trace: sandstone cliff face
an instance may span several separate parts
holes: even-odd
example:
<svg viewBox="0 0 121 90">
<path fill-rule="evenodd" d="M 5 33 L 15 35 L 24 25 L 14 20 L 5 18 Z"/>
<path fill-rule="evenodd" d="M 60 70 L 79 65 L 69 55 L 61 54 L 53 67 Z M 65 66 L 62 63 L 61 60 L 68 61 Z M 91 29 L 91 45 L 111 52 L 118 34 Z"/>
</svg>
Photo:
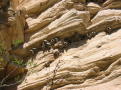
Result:
<svg viewBox="0 0 121 90">
<path fill-rule="evenodd" d="M 18 68 L 19 73 L 25 72 L 27 68 L 28 71 L 24 79 L 21 84 L 17 86 L 17 90 L 120 90 L 121 88 L 121 44 L 121 1 L 119 0 L 59 0 L 18 0 L 18 2 L 13 1 L 15 10 L 17 11 L 21 10 L 22 12 L 21 14 L 17 14 L 10 29 L 3 27 L 0 31 L 0 39 L 4 44 L 10 55 L 14 55 L 20 57 L 24 60 L 26 59 L 26 68 Z M 12 41 L 19 40 L 23 41 L 22 44 L 15 48 L 12 48 Z M 5 28 L 9 30 L 6 32 Z"/>
</svg>

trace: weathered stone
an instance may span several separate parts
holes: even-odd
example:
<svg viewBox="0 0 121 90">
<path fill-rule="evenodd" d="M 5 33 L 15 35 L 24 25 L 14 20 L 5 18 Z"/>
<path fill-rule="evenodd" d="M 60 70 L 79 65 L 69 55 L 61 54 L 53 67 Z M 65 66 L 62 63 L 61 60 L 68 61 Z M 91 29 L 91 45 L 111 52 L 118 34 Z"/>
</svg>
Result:
<svg viewBox="0 0 121 90">
<path fill-rule="evenodd" d="M 90 15 L 88 11 L 77 11 L 73 9 L 72 10 L 68 12 L 58 19 L 54 21 L 48 26 L 44 29 L 40 31 L 31 37 L 29 42 L 25 44 L 25 45 L 24 49 L 20 49 L 24 51 L 23 52 L 26 50 L 23 50 L 28 48 L 29 49 L 33 47 L 40 47 L 41 42 L 43 42 L 43 40 L 49 40 L 55 37 L 66 38 L 71 36 L 76 32 L 80 33 L 81 34 L 85 33 L 86 31 L 86 26 L 88 26 L 88 24 L 90 21 Z M 17 52 L 20 53 L 20 52 L 21 51 Z"/>
<path fill-rule="evenodd" d="M 86 10 L 86 8 L 84 4 L 78 3 L 80 4 L 76 3 L 78 4 L 74 4 L 73 7 L 74 8 L 77 10 L 82 11 Z"/>
<path fill-rule="evenodd" d="M 53 21 L 64 14 L 66 11 L 66 7 L 68 6 L 68 2 L 70 2 L 70 0 L 63 0 L 61 1 L 53 6 L 54 7 L 50 8 L 41 14 L 35 19 L 32 20 L 28 22 L 29 27 L 30 27 L 28 32 L 34 32 L 41 29 L 43 27 L 47 25 L 51 22 Z"/>
<path fill-rule="evenodd" d="M 87 28 L 87 31 L 90 32 L 95 32 L 108 31 L 108 30 L 110 27 L 111 31 L 109 29 L 109 32 L 111 32 L 117 29 L 117 28 L 121 28 L 120 23 L 121 25 L 121 16 L 111 16 L 107 18 L 98 22 L 95 24 L 93 24 Z"/>
<path fill-rule="evenodd" d="M 6 24 L 0 23 L 0 43 L 2 43 L 5 49 L 9 50 L 9 55 L 24 59 L 26 63 L 26 68 L 12 63 L 8 66 L 8 70 L 6 70 L 6 73 L 10 73 L 12 71 L 17 70 L 10 76 L 13 77 L 19 74 L 27 72 L 27 74 L 21 84 L 17 86 L 17 90 L 78 90 L 82 89 L 87 90 L 120 90 L 121 84 L 120 86 L 121 66 L 121 25 L 120 0 L 60 0 L 12 0 L 13 2 L 12 7 L 17 11 L 22 10 L 22 13 L 17 13 L 13 18 L 14 14 L 10 14 L 11 17 L 8 19 L 6 18 L 5 22 L 9 21 L 10 25 L 8 23 Z M 18 40 L 22 40 L 22 39 L 26 41 L 20 47 L 12 47 L 14 40 Z M 6 63 L 4 62 L 0 62 L 0 78 L 4 74 Z M 15 90 L 12 88 L 8 87 L 9 90 Z M 5 60 L 9 60 L 9 58 L 4 57 Z M 4 13 L 0 9 L 0 13 Z M 0 14 L 4 18 L 5 16 Z M 28 26 L 26 27 L 27 22 Z M 12 57 L 10 60 L 13 60 Z M 102 10 L 107 9 L 109 10 Z M 3 18 L 0 18 L 2 20 Z"/>
<path fill-rule="evenodd" d="M 19 8 L 24 7 L 25 8 L 28 15 L 37 14 L 38 14 L 45 10 L 49 7 L 62 0 L 39 0 L 35 2 L 34 0 L 30 0 L 30 1 L 24 4 L 24 6 L 22 6 Z"/>
<path fill-rule="evenodd" d="M 96 15 L 96 14 L 101 8 L 98 4 L 94 3 L 88 3 L 87 6 L 88 11 L 90 12 L 92 18 L 94 15 Z"/>
<path fill-rule="evenodd" d="M 107 0 L 103 5 L 104 8 L 102 9 L 121 9 L 121 1 L 119 0 Z"/>
<path fill-rule="evenodd" d="M 108 10 L 103 10 L 98 12 L 96 16 L 91 20 L 92 24 L 95 24 L 99 22 L 100 21 L 112 16 L 121 16 L 121 10 L 117 10 L 107 9 Z"/>
<path fill-rule="evenodd" d="M 103 3 L 103 7 L 104 7 L 110 4 L 115 1 L 120 1 L 118 0 L 107 0 L 107 1 Z"/>
<path fill-rule="evenodd" d="M 62 90 L 70 89 L 79 89 L 100 83 L 103 83 L 117 77 L 118 75 L 119 77 L 121 73 L 120 70 L 121 68 L 119 68 L 120 64 L 119 62 L 118 62 L 121 55 L 120 48 L 120 44 L 119 40 L 121 39 L 120 33 L 121 33 L 120 29 L 119 31 L 114 33 L 109 36 L 105 35 L 100 37 L 94 38 L 96 39 L 91 39 L 91 41 L 89 41 L 87 46 L 83 46 L 83 45 L 77 48 L 70 50 L 65 54 L 61 57 L 59 58 L 50 65 L 50 67 L 46 68 L 45 68 L 42 70 L 32 74 L 26 78 L 26 82 L 23 82 L 18 88 L 18 90 L 26 90 L 33 89 L 40 90 L 40 89 L 44 90 L 43 87 L 45 86 L 48 88 Z M 97 79 L 102 71 L 105 71 L 100 75 L 106 75 L 106 73 L 110 71 L 109 76 L 105 77 L 102 76 L 102 79 L 97 80 Z M 97 48 L 95 47 L 99 44 L 102 43 L 102 47 L 101 48 Z M 86 47 L 82 49 L 78 49 L 82 47 Z M 51 87 L 51 83 L 53 82 L 53 84 Z M 54 74 L 54 70 L 55 70 L 56 73 Z M 56 69 L 54 68 L 58 67 L 58 69 Z M 117 72 L 117 74 L 115 73 L 113 72 Z M 78 58 L 75 57 L 78 56 Z M 112 66 L 110 67 L 110 64 Z M 53 77 L 55 75 L 54 79 Z M 91 79 L 90 80 L 90 81 L 87 80 Z M 50 83 L 50 84 L 48 83 L 49 81 Z M 117 62 L 118 64 L 115 63 Z M 118 70 L 115 69 L 117 68 Z M 71 58 L 70 56 L 71 54 Z M 105 70 L 106 68 L 106 72 Z M 96 90 L 95 88 L 94 90 Z M 61 89 L 58 89 L 59 88 Z"/>
<path fill-rule="evenodd" d="M 71 2 L 71 0 L 63 0 L 61 1 L 56 4 L 51 8 L 50 8 L 38 16 L 37 18 L 30 21 L 28 21 L 29 27 L 30 27 L 28 32 L 37 32 L 35 31 L 39 30 L 50 23 L 51 22 L 55 20 L 56 19 L 61 16 L 69 10 L 67 9 L 73 8 L 73 4 L 75 3 Z"/>
<path fill-rule="evenodd" d="M 36 37 L 44 35 L 42 34 L 44 33 L 48 33 L 56 30 L 57 29 L 58 29 L 67 25 L 67 23 L 70 24 L 74 22 L 75 20 L 75 22 L 78 21 L 82 20 L 82 22 L 86 25 L 84 26 L 88 26 L 88 24 L 90 21 L 90 15 L 88 11 L 80 11 L 72 10 L 68 12 L 58 19 L 54 21 L 47 27 L 48 29 L 47 31 L 46 28 L 43 30 L 42 30 L 34 35 L 30 38 L 31 40 Z"/>
</svg>

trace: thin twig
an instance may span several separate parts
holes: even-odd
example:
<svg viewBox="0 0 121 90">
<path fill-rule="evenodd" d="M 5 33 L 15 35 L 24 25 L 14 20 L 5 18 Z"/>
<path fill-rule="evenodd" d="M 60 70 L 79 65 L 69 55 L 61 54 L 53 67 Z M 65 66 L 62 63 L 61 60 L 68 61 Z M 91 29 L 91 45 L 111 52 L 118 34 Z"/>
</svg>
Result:
<svg viewBox="0 0 121 90">
<path fill-rule="evenodd" d="M 54 80 L 56 76 L 57 72 L 58 68 L 59 69 L 60 59 L 56 65 L 55 69 L 53 73 L 53 77 L 51 83 L 51 87 L 50 88 L 52 89 L 54 84 Z"/>
</svg>

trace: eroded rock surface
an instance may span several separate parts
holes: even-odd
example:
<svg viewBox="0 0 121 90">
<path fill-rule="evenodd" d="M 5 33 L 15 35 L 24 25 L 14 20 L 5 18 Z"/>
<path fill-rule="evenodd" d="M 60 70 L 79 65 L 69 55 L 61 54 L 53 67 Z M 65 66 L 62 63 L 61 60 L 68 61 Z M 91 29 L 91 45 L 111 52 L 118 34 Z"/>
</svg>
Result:
<svg viewBox="0 0 121 90">
<path fill-rule="evenodd" d="M 6 26 L 1 26 L 0 35 L 0 40 L 4 43 L 7 50 L 10 55 L 14 55 L 21 58 L 26 61 L 26 68 L 18 68 L 18 71 L 21 73 L 26 71 L 27 73 L 23 81 L 18 85 L 16 90 L 120 90 L 121 86 L 120 82 L 121 76 L 121 32 L 121 1 L 119 0 L 60 0 L 18 0 L 14 6 L 16 12 L 20 11 L 23 12 L 12 21 L 10 30 L 8 29 L 9 33 L 5 33 Z M 24 42 L 20 46 L 13 48 L 11 43 L 18 38 Z M 11 38 L 4 38 L 11 34 Z M 16 27 L 20 28 L 17 32 Z M 5 66 L 1 62 L 1 66 Z M 10 66 L 10 68 L 14 68 L 14 66 Z M 0 73 L 4 70 L 0 69 Z"/>
</svg>

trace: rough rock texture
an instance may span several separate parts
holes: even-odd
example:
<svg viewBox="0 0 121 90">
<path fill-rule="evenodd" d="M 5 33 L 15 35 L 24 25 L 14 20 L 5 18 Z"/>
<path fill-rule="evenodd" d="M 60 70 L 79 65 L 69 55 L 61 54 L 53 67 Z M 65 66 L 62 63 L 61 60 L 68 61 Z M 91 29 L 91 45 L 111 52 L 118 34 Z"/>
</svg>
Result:
<svg viewBox="0 0 121 90">
<path fill-rule="evenodd" d="M 121 30 L 110 35 L 107 35 L 103 32 L 95 36 L 96 37 L 86 41 L 87 42 L 86 44 L 83 43 L 85 42 L 81 42 L 77 43 L 82 46 L 76 47 L 76 44 L 73 45 L 77 48 L 74 48 L 70 49 L 55 61 L 52 63 L 51 63 L 49 67 L 42 68 L 43 66 L 41 65 L 37 66 L 37 68 L 33 71 L 38 70 L 34 73 L 29 75 L 22 84 L 23 85 L 20 85 L 18 89 L 23 90 L 32 90 L 32 88 L 35 88 L 35 90 L 41 90 L 39 89 L 46 90 L 47 87 L 49 89 L 50 87 L 55 89 L 56 88 L 60 88 L 56 90 L 63 90 L 75 89 L 79 90 L 81 88 L 93 85 L 97 86 L 96 85 L 111 81 L 117 77 L 120 76 L 120 58 L 121 54 L 120 49 L 120 43 L 121 36 L 120 38 Z M 41 57 L 38 56 L 39 54 L 36 56 L 39 57 L 35 59 L 35 62 L 39 63 L 39 64 L 43 62 L 43 58 L 41 62 Z M 51 59 L 50 55 L 49 57 L 48 55 L 49 59 Z M 81 45 L 81 43 L 85 44 L 84 45 Z M 45 59 L 45 63 L 46 61 L 48 59 Z M 52 87 L 51 84 L 51 83 L 53 83 Z M 87 89 L 87 90 L 91 90 L 91 89 Z M 93 89 L 93 90 L 97 90 L 95 89 Z"/>
<path fill-rule="evenodd" d="M 97 12 L 101 9 L 100 5 L 99 5 L 95 3 L 91 3 L 93 2 L 87 4 L 87 8 L 90 13 L 90 14 L 92 18 L 95 14 L 96 15 Z"/>
<path fill-rule="evenodd" d="M 121 1 L 119 0 L 108 0 L 103 4 L 105 10 L 106 9 L 120 9 L 121 7 Z"/>
<path fill-rule="evenodd" d="M 90 21 L 94 24 L 98 22 L 111 16 L 121 16 L 121 10 L 109 9 L 105 10 L 103 10 L 98 12 L 96 16 Z"/>
<path fill-rule="evenodd" d="M 6 27 L 1 26 L 2 30 L 0 30 L 0 38 L 5 44 L 8 49 L 10 55 L 15 55 L 22 58 L 26 61 L 26 68 L 22 68 L 18 69 L 21 73 L 28 70 L 28 71 L 24 79 L 20 85 L 18 85 L 16 90 L 120 90 L 121 88 L 121 45 L 121 0 L 96 0 L 98 1 L 93 0 L 93 2 L 90 0 L 30 0 L 18 0 L 14 6 L 16 11 L 22 10 L 24 15 L 19 18 L 14 19 L 19 22 L 15 25 L 11 26 L 12 30 L 16 32 L 16 34 L 11 32 L 7 33 L 5 31 Z M 20 46 L 10 50 L 11 46 L 11 42 L 17 38 L 21 38 L 24 42 Z M 19 27 L 19 32 L 12 28 Z M 10 38 L 4 38 L 9 35 L 11 35 Z M 0 73 L 4 70 L 0 69 Z M 28 27 L 25 29 L 27 23 Z M 1 66 L 5 64 L 1 64 Z M 13 88 L 10 90 L 14 90 Z"/>
</svg>

